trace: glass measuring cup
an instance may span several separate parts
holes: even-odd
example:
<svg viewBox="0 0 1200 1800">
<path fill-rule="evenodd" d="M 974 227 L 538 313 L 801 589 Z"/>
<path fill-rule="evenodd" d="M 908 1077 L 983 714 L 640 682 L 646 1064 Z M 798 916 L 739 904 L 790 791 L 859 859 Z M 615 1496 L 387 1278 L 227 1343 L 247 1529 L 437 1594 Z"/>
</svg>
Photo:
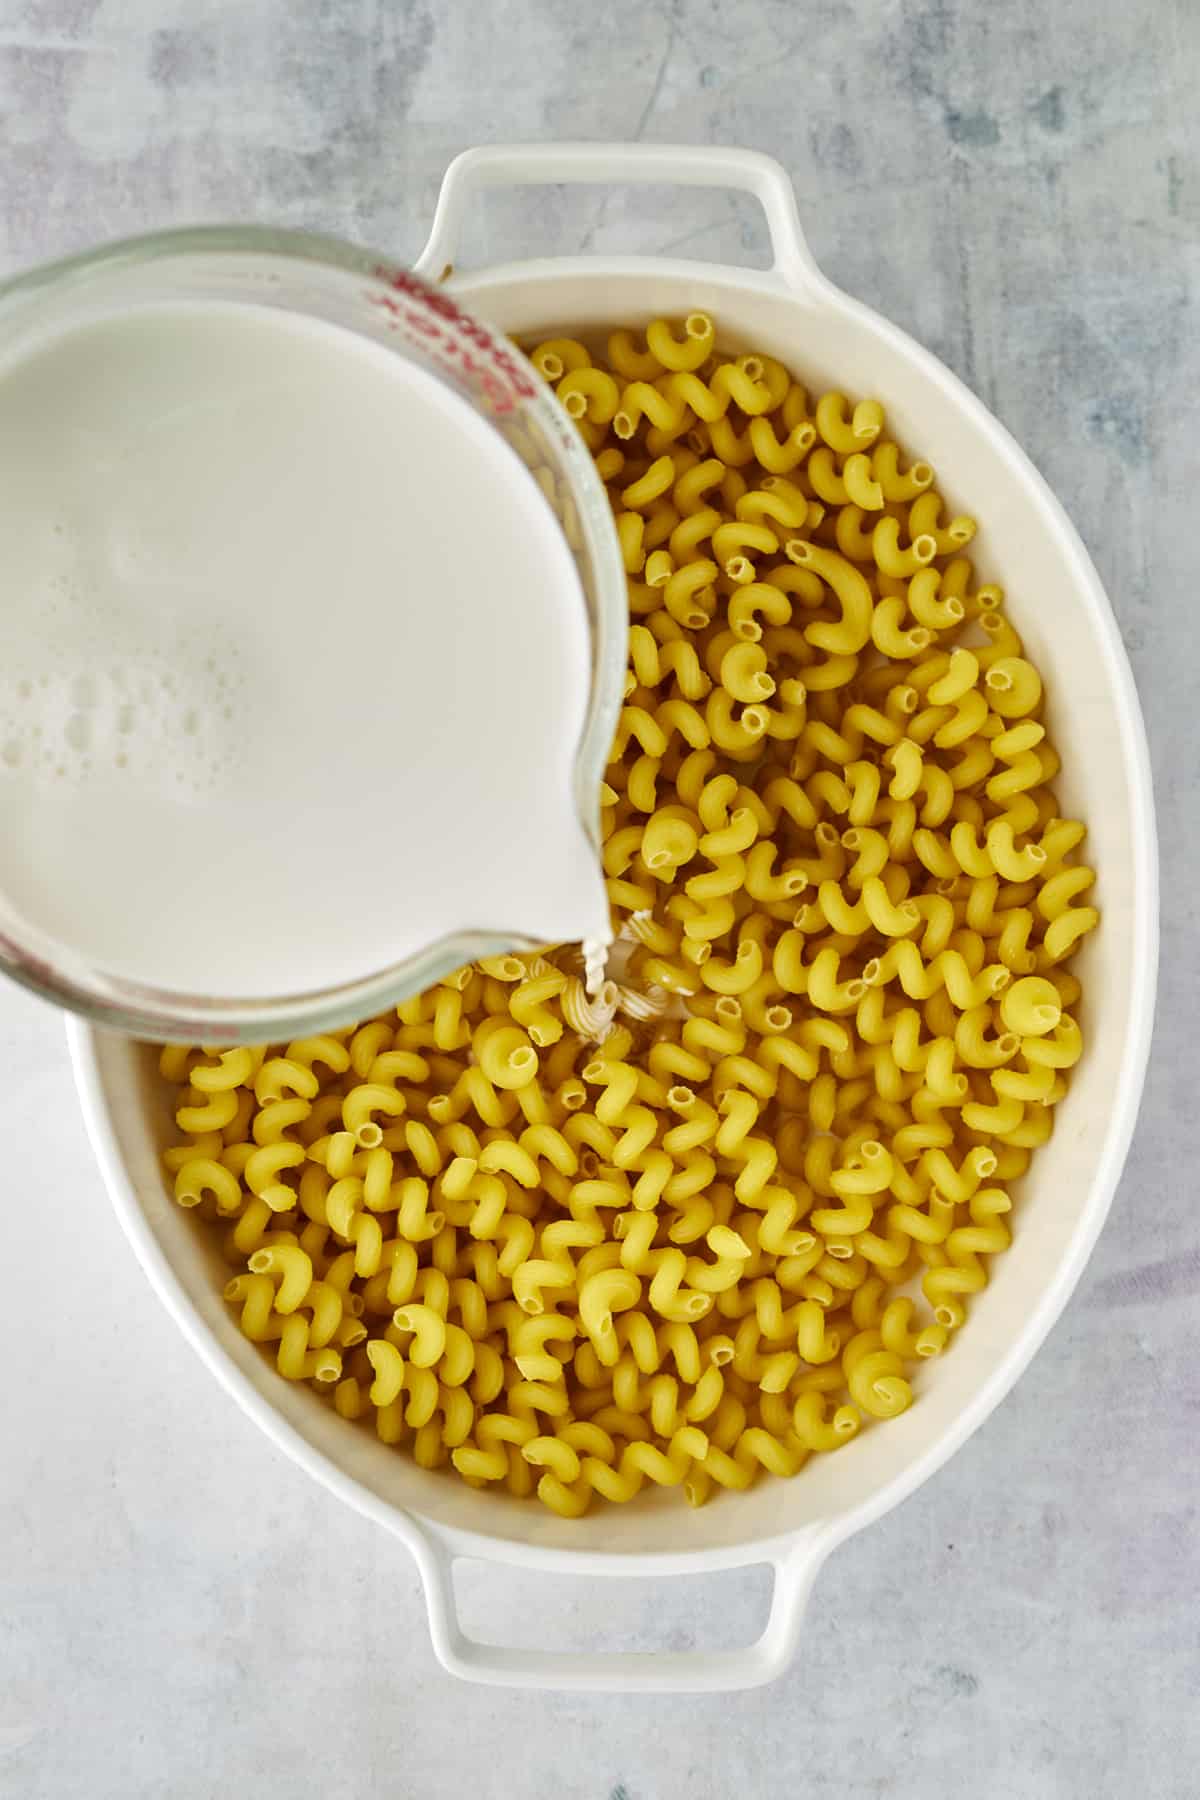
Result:
<svg viewBox="0 0 1200 1800">
<path fill-rule="evenodd" d="M 190 230 L 131 240 L 25 274 L 0 287 L 0 355 L 39 332 L 67 329 L 90 318 L 152 304 L 221 302 L 276 309 L 297 321 L 332 325 L 403 360 L 468 403 L 509 458 L 518 459 L 532 472 L 558 520 L 585 601 L 591 653 L 589 697 L 573 759 L 573 798 L 577 817 L 598 856 L 600 782 L 621 699 L 627 617 L 624 572 L 606 497 L 584 442 L 520 355 L 505 339 L 462 311 L 451 297 L 376 255 L 331 239 L 250 227 Z M 529 945 L 512 931 L 456 930 L 382 969 L 330 986 L 245 999 L 145 985 L 113 971 L 17 911 L 0 892 L 0 969 L 45 996 L 102 1023 L 152 1037 L 234 1042 L 289 1036 L 376 1012 L 425 987 L 465 961 Z"/>
</svg>

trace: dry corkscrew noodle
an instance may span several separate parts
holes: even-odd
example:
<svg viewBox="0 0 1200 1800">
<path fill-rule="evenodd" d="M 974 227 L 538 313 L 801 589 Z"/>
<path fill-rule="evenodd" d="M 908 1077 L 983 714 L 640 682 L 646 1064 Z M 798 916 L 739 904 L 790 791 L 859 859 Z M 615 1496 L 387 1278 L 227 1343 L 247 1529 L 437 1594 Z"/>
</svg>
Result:
<svg viewBox="0 0 1200 1800">
<path fill-rule="evenodd" d="M 1069 957 L 1098 917 L 1086 900 L 1094 872 L 1074 860 L 1085 827 L 1059 816 L 1040 682 L 994 586 L 979 586 L 965 551 L 976 525 L 944 508 L 930 467 L 896 448 L 878 403 L 809 395 L 772 356 L 720 353 L 712 320 L 699 314 L 611 335 L 603 353 L 568 337 L 537 344 L 531 358 L 586 437 L 611 496 L 630 587 L 628 688 L 603 797 L 604 863 L 621 949 L 601 995 L 588 999 L 573 946 L 481 962 L 362 1027 L 257 1050 L 167 1049 L 162 1073 L 179 1084 L 182 1144 L 165 1155 L 176 1198 L 212 1222 L 237 1271 L 224 1291 L 246 1334 L 345 1416 L 476 1486 L 498 1485 L 573 1517 L 600 1498 L 627 1502 L 647 1483 L 682 1488 L 689 1503 L 799 1467 L 912 1404 L 914 1369 L 947 1349 L 1010 1234 L 1010 1189 L 1046 1137 L 1081 1043 Z"/>
</svg>

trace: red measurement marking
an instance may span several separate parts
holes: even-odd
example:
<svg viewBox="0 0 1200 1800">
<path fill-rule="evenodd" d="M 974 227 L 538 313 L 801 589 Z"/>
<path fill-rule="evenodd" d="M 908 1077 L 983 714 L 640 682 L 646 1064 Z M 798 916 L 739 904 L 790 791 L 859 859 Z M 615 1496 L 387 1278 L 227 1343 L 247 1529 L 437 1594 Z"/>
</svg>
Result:
<svg viewBox="0 0 1200 1800">
<path fill-rule="evenodd" d="M 458 362 L 458 370 L 480 384 L 494 411 L 512 411 L 517 400 L 534 398 L 538 385 L 520 358 L 504 346 L 496 344 L 486 329 L 464 312 L 447 292 L 431 289 L 407 270 L 392 270 L 381 266 L 375 271 L 392 293 L 367 295 L 369 300 L 426 341 L 426 347 L 449 367 L 451 358 Z M 406 310 L 392 298 L 393 293 L 405 294 L 414 304 Z M 482 354 L 483 362 L 474 357 L 460 340 Z"/>
</svg>

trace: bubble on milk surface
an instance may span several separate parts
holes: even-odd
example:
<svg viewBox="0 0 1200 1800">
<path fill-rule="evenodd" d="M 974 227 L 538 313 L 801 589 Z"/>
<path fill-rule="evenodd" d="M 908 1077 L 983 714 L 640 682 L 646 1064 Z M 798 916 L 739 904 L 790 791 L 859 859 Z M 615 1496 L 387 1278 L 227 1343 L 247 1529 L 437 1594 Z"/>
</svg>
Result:
<svg viewBox="0 0 1200 1800">
<path fill-rule="evenodd" d="M 56 631 L 47 635 L 45 660 L 32 661 L 28 639 L 18 646 L 25 662 L 0 661 L 0 779 L 75 782 L 120 779 L 169 796 L 173 803 L 202 800 L 231 778 L 236 766 L 232 733 L 243 714 L 244 682 L 232 657 L 220 652 L 203 654 L 202 640 L 176 632 L 169 647 L 138 646 L 118 662 L 89 654 L 102 648 L 86 631 L 70 641 Z M 0 631 L 0 654 L 8 647 Z"/>
<path fill-rule="evenodd" d="M 45 520 L 36 575 L 0 614 L 0 779 L 34 786 L 43 781 L 126 783 L 132 800 L 139 789 L 169 795 L 173 804 L 199 801 L 233 777 L 237 763 L 231 739 L 243 715 L 244 686 L 234 648 L 208 640 L 202 619 L 195 623 L 181 609 L 178 585 L 128 519 L 108 533 L 81 531 L 69 512 L 54 512 Z M 104 467 L 120 462 L 121 445 L 107 446 Z"/>
<path fill-rule="evenodd" d="M 91 733 L 87 717 L 81 712 L 75 712 L 68 718 L 64 731 L 64 737 L 69 748 L 82 754 L 90 747 Z"/>
</svg>

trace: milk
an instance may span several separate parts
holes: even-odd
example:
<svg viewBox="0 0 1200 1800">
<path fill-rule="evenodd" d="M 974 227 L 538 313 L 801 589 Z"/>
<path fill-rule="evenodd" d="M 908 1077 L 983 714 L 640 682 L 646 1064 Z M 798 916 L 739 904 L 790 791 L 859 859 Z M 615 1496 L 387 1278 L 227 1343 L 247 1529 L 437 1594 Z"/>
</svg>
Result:
<svg viewBox="0 0 1200 1800">
<path fill-rule="evenodd" d="M 454 932 L 474 929 L 545 941 L 608 935 L 600 870 L 572 802 L 572 770 L 592 679 L 587 618 L 575 564 L 535 480 L 464 400 L 400 358 L 337 327 L 250 305 L 165 302 L 94 319 L 23 348 L 0 368 L 0 911 L 75 949 L 110 974 L 182 993 L 237 999 L 298 993 L 368 976 Z"/>
</svg>

